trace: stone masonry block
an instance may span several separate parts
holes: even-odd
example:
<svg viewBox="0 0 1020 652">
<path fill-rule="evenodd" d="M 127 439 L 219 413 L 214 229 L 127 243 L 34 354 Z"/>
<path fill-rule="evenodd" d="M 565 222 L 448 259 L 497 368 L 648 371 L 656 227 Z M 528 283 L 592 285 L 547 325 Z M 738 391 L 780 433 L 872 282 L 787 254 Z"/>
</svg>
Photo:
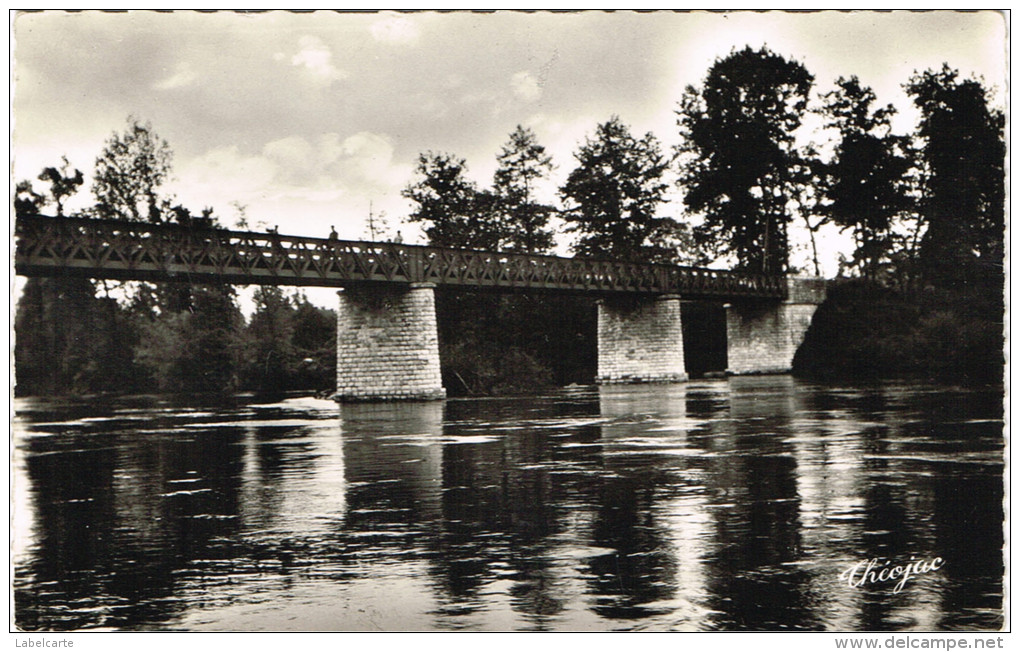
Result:
<svg viewBox="0 0 1020 652">
<path fill-rule="evenodd" d="M 425 400 L 445 398 L 445 391 L 441 383 L 434 292 L 432 285 L 406 287 L 352 287 L 339 292 L 337 319 L 337 401 Z"/>
<path fill-rule="evenodd" d="M 651 299 L 630 297 L 609 299 L 600 302 L 598 310 L 598 382 L 602 384 L 660 382 L 682 382 L 687 380 L 683 351 L 680 304 L 679 296 L 665 295 Z"/>
<path fill-rule="evenodd" d="M 794 356 L 804 337 L 816 309 L 825 300 L 826 284 L 824 279 L 809 277 L 788 277 L 788 298 L 781 302 L 769 302 L 757 301 L 735 302 L 727 307 L 727 344 L 728 372 L 734 374 L 788 373 L 791 369 Z"/>
</svg>

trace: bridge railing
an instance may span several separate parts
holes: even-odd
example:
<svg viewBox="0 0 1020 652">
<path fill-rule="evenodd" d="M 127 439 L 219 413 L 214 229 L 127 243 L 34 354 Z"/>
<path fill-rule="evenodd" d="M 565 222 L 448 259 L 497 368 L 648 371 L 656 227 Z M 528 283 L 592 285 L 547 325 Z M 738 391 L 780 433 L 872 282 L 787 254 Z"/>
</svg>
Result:
<svg viewBox="0 0 1020 652">
<path fill-rule="evenodd" d="M 785 297 L 785 278 L 701 268 L 560 257 L 522 253 L 492 252 L 380 242 L 347 241 L 261 232 L 223 230 L 197 224 L 189 225 L 35 216 L 16 218 L 16 272 L 23 275 L 75 274 L 97 278 L 341 287 L 359 283 L 403 283 L 430 282 L 439 285 L 485 288 L 526 288 L 603 293 L 676 293 L 686 296 L 742 297 Z"/>
</svg>

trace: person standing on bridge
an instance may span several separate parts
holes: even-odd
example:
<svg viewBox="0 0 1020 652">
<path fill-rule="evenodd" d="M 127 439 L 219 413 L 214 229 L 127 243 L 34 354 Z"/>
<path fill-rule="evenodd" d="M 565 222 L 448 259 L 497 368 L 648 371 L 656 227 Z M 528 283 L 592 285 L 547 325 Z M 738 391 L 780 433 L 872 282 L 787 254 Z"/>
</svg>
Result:
<svg viewBox="0 0 1020 652">
<path fill-rule="evenodd" d="M 328 241 L 331 243 L 334 243 L 338 241 L 338 234 L 336 231 L 334 226 L 331 226 L 331 231 L 328 237 Z"/>
<path fill-rule="evenodd" d="M 282 245 L 278 231 L 278 226 L 274 225 L 275 226 L 267 228 L 267 233 L 269 234 L 272 245 L 272 251 L 274 255 L 284 255 L 285 251 Z"/>
</svg>

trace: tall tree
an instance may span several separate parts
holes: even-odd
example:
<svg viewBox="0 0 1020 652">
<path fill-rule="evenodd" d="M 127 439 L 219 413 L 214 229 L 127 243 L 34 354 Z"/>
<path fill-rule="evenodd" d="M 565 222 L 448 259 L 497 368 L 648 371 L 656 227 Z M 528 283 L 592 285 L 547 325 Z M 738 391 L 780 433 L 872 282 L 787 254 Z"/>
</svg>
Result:
<svg viewBox="0 0 1020 652">
<path fill-rule="evenodd" d="M 248 326 L 250 363 L 251 368 L 248 376 L 257 379 L 254 384 L 256 388 L 263 391 L 288 389 L 289 376 L 296 363 L 296 354 L 293 342 L 294 328 L 294 308 L 289 297 L 278 286 L 259 286 L 254 293 L 255 311 Z"/>
<path fill-rule="evenodd" d="M 476 184 L 466 177 L 467 167 L 466 162 L 449 154 L 428 152 L 420 155 L 415 172 L 422 177 L 402 190 L 402 196 L 418 204 L 408 218 L 409 222 L 419 222 L 425 225 L 424 231 L 433 246 L 460 247 L 482 249 L 497 249 L 500 239 L 500 231 L 496 214 L 494 197 L 491 193 L 479 191 Z"/>
<path fill-rule="evenodd" d="M 921 144 L 922 199 L 921 213 L 928 227 L 921 243 L 921 263 L 928 277 L 936 283 L 955 284 L 974 280 L 989 275 L 994 279 L 1000 278 L 1003 272 L 1005 152 L 1003 112 L 990 108 L 986 90 L 979 81 L 959 79 L 958 72 L 945 65 L 939 71 L 930 70 L 914 75 L 905 87 L 922 113 L 918 133 Z"/>
<path fill-rule="evenodd" d="M 568 205 L 562 214 L 570 229 L 581 236 L 572 249 L 580 256 L 634 260 L 659 260 L 672 257 L 671 248 L 664 244 L 663 237 L 676 222 L 656 216 L 668 186 L 661 178 L 671 162 L 662 155 L 658 140 L 650 133 L 639 139 L 632 136 L 628 127 L 615 116 L 605 123 L 598 125 L 594 137 L 588 138 L 575 154 L 578 163 L 559 192 Z"/>
<path fill-rule="evenodd" d="M 765 48 L 757 50 L 747 47 L 713 63 L 700 90 L 688 86 L 678 108 L 678 126 L 684 141 L 679 149 L 683 162 L 679 179 L 686 192 L 684 203 L 692 210 L 704 215 L 704 223 L 695 231 L 700 241 L 722 255 L 735 254 L 739 269 L 778 274 L 787 270 L 789 249 L 787 229 L 804 166 L 794 147 L 794 132 L 800 127 L 814 77 L 798 62 L 787 60 Z"/>
<path fill-rule="evenodd" d="M 863 277 L 872 279 L 876 277 L 881 260 L 888 254 L 892 246 L 894 218 L 913 205 L 907 195 L 907 176 L 912 163 L 908 154 L 909 144 L 906 139 L 890 133 L 890 119 L 896 113 L 892 105 L 874 109 L 875 95 L 870 88 L 861 85 L 857 77 L 841 78 L 836 81 L 837 89 L 822 96 L 825 103 L 821 111 L 827 126 L 838 130 L 839 140 L 833 161 L 817 165 L 823 192 L 820 211 L 841 228 L 852 230 L 856 245 L 853 262 Z"/>
<path fill-rule="evenodd" d="M 75 193 L 84 181 L 83 173 L 77 169 L 73 168 L 65 155 L 62 159 L 63 164 L 60 168 L 54 167 L 45 167 L 38 179 L 50 183 L 50 194 L 55 204 L 58 217 L 64 217 L 64 201 Z"/>
<path fill-rule="evenodd" d="M 137 119 L 129 118 L 128 126 L 124 133 L 114 133 L 107 141 L 103 151 L 97 159 L 92 190 L 96 200 L 95 210 L 99 217 L 117 219 L 147 220 L 151 222 L 163 221 L 163 204 L 157 191 L 170 174 L 172 159 L 172 152 L 167 142 L 156 134 L 149 123 L 142 124 Z"/>
<path fill-rule="evenodd" d="M 58 278 L 29 278 L 18 301 L 15 323 L 15 360 L 16 392 L 20 395 L 78 394 L 105 391 L 129 391 L 135 388 L 136 377 L 131 361 L 131 347 L 137 338 L 130 324 L 113 299 L 96 297 L 93 282 L 83 278 L 62 277 Z"/>
<path fill-rule="evenodd" d="M 554 208 L 538 202 L 535 197 L 535 183 L 548 175 L 553 168 L 551 157 L 547 155 L 544 147 L 539 144 L 533 132 L 518 125 L 497 157 L 498 167 L 494 176 L 494 191 L 501 217 L 500 223 L 503 233 L 501 248 L 529 252 L 546 252 L 554 244 L 552 231 L 547 226 Z"/>
</svg>

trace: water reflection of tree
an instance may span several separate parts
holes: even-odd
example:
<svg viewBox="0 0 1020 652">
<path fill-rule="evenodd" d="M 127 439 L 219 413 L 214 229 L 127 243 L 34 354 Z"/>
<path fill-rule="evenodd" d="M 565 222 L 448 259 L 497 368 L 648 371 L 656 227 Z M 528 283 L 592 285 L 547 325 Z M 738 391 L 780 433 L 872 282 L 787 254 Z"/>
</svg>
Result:
<svg viewBox="0 0 1020 652">
<path fill-rule="evenodd" d="M 815 629 L 820 625 L 815 609 L 819 606 L 808 592 L 809 576 L 794 564 L 803 561 L 797 490 L 796 461 L 790 457 L 761 456 L 752 454 L 716 458 L 708 485 L 710 490 L 722 496 L 721 504 L 713 511 L 716 518 L 715 551 L 708 557 L 710 604 L 713 610 L 712 625 L 723 629 L 762 630 L 784 629 L 789 627 Z"/>
<path fill-rule="evenodd" d="M 614 619 L 639 619 L 658 612 L 642 605 L 671 598 L 676 589 L 676 559 L 669 545 L 670 533 L 655 517 L 657 485 L 663 481 L 657 474 L 631 473 L 618 467 L 613 468 L 622 477 L 606 477 L 599 492 L 597 513 L 592 537 L 594 546 L 613 549 L 612 553 L 593 558 L 590 562 L 592 591 L 595 595 L 593 610 L 601 616 Z"/>
<path fill-rule="evenodd" d="M 14 589 L 16 625 L 23 630 L 78 628 L 91 624 L 95 618 L 87 615 L 70 616 L 60 612 L 66 603 L 111 593 L 103 586 L 110 573 L 108 558 L 113 552 L 102 536 L 103 530 L 94 525 L 114 521 L 113 497 L 109 491 L 116 468 L 115 452 L 109 448 L 78 452 L 74 455 L 86 464 L 67 464 L 67 456 L 54 449 L 53 438 L 29 439 L 26 457 L 27 476 L 33 487 L 35 550 L 29 566 L 15 569 Z M 83 435 L 67 433 L 69 450 L 79 449 L 77 442 Z M 39 587 L 56 584 L 57 590 L 46 590 Z"/>
<path fill-rule="evenodd" d="M 441 470 L 438 440 L 442 433 L 443 403 L 359 404 L 342 406 L 343 452 L 346 480 L 347 507 L 343 523 L 338 523 L 334 533 L 336 543 L 347 551 L 340 562 L 353 566 L 357 559 L 381 559 L 409 553 L 412 558 L 420 558 L 426 555 L 432 541 L 437 535 L 440 516 Z"/>
<path fill-rule="evenodd" d="M 45 590 L 29 590 L 24 583 L 16 582 L 16 624 L 25 629 L 74 629 L 101 625 L 108 627 L 136 627 L 168 621 L 185 607 L 172 599 L 178 587 L 174 573 L 198 558 L 230 558 L 221 546 L 236 532 L 236 520 L 204 517 L 237 512 L 237 484 L 223 468 L 239 464 L 238 430 L 220 429 L 212 436 L 174 432 L 172 418 L 147 420 L 147 433 L 137 434 L 138 421 L 117 422 L 115 411 L 97 408 L 91 414 L 114 418 L 92 429 L 80 422 L 71 426 L 53 426 L 51 437 L 27 439 L 26 463 L 36 521 L 36 551 L 29 566 L 16 572 Z M 197 478 L 203 482 L 186 485 L 176 481 Z"/>
<path fill-rule="evenodd" d="M 986 391 L 966 393 L 955 401 L 941 401 L 934 397 L 924 407 L 923 427 L 951 453 L 967 453 L 970 460 L 939 465 L 931 481 L 931 520 L 934 532 L 933 548 L 947 561 L 939 573 L 945 579 L 941 593 L 941 618 L 936 626 L 942 629 L 999 629 L 1003 626 L 1004 524 L 1004 453 L 1002 393 L 993 388 Z"/>
<path fill-rule="evenodd" d="M 111 408 L 93 404 L 86 413 L 38 414 L 32 417 L 49 436 L 19 437 L 35 520 L 30 547 L 15 570 L 16 624 L 25 629 L 165 626 L 195 606 L 198 594 L 207 608 L 245 597 L 254 583 L 275 591 L 297 581 L 334 582 L 342 595 L 345 582 L 425 568 L 427 584 L 419 599 L 432 606 L 436 627 L 483 628 L 497 622 L 502 605 L 529 628 L 548 629 L 583 615 L 599 625 L 697 626 L 730 629 L 823 628 L 886 629 L 910 626 L 943 629 L 994 628 L 1002 624 L 1002 456 L 1001 409 L 994 393 L 917 392 L 799 389 L 794 380 L 770 378 L 689 385 L 677 390 L 631 388 L 595 408 L 590 401 L 451 402 L 444 418 L 442 405 L 344 407 L 342 426 L 311 433 L 263 410 L 248 426 L 234 427 L 252 416 L 216 410 L 205 416 L 146 407 L 130 419 Z M 852 589 L 836 582 L 844 560 L 943 557 L 947 566 L 893 594 L 887 584 Z M 576 424 L 595 409 L 603 413 L 599 423 Z M 85 416 L 113 417 L 111 421 L 82 421 Z"/>
<path fill-rule="evenodd" d="M 1000 629 L 1004 623 L 1003 608 L 1003 532 L 1000 526 L 1004 521 L 1002 467 L 995 474 L 980 465 L 968 466 L 943 474 L 934 481 L 934 519 L 937 549 L 947 562 L 940 572 L 946 580 L 941 597 L 941 618 L 937 627 L 949 630 L 974 629 Z"/>
<path fill-rule="evenodd" d="M 910 579 L 899 593 L 893 593 L 891 582 L 868 583 L 854 588 L 840 582 L 831 601 L 851 606 L 849 628 L 881 631 L 915 626 L 927 629 L 997 628 L 1002 624 L 1002 440 L 997 419 L 1001 418 L 1001 395 L 994 390 L 956 394 L 944 387 L 930 393 L 914 384 L 899 386 L 886 383 L 854 388 L 815 388 L 808 394 L 807 412 L 833 422 L 839 431 L 820 432 L 815 447 L 826 447 L 826 462 L 845 467 L 835 475 L 843 493 L 837 494 L 840 520 L 821 523 L 828 553 L 842 558 L 846 565 L 871 559 L 897 564 L 940 557 L 948 562 L 938 572 Z"/>
<path fill-rule="evenodd" d="M 645 439 L 671 441 L 684 436 L 684 425 L 678 424 L 676 430 L 650 432 L 649 425 L 669 424 L 686 416 L 686 394 L 683 387 L 673 386 L 649 393 L 646 388 L 607 387 L 600 390 L 600 415 L 611 420 L 600 428 L 604 455 L 599 457 L 602 469 L 592 502 L 597 507 L 591 535 L 593 546 L 609 549 L 613 552 L 592 558 L 589 563 L 591 578 L 588 582 L 594 595 L 592 610 L 606 618 L 627 620 L 640 619 L 661 611 L 650 604 L 673 598 L 677 590 L 678 561 L 672 546 L 673 535 L 662 520 L 663 503 L 675 478 L 673 474 L 683 462 L 656 452 L 646 453 L 630 449 L 633 442 Z"/>
<path fill-rule="evenodd" d="M 557 497 L 560 491 L 551 472 L 551 451 L 555 448 L 545 432 L 523 423 L 518 428 L 500 430 L 494 441 L 470 445 L 451 444 L 443 447 L 442 529 L 434 542 L 436 553 L 429 568 L 438 583 L 442 614 L 462 616 L 473 613 L 483 606 L 478 594 L 497 577 L 510 579 L 511 608 L 525 615 L 539 629 L 564 608 L 558 572 L 552 560 L 550 537 L 562 531 L 563 525 Z M 450 423 L 443 431 L 446 436 L 476 436 L 485 431 L 484 424 L 461 421 L 458 417 L 459 404 L 451 403 Z M 544 406 L 530 416 L 547 419 L 557 413 L 554 406 Z M 474 415 L 475 419 L 495 416 L 502 407 L 494 403 L 491 414 Z"/>
<path fill-rule="evenodd" d="M 809 575 L 797 565 L 803 558 L 797 459 L 789 440 L 794 433 L 791 422 L 798 409 L 793 381 L 788 378 L 734 378 L 729 381 L 729 414 L 712 422 L 703 436 L 715 455 L 709 458 L 706 488 L 715 498 L 715 549 L 708 559 L 710 604 L 713 611 L 710 626 L 726 629 L 769 630 L 792 628 L 820 629 L 817 598 L 810 591 Z"/>
</svg>

